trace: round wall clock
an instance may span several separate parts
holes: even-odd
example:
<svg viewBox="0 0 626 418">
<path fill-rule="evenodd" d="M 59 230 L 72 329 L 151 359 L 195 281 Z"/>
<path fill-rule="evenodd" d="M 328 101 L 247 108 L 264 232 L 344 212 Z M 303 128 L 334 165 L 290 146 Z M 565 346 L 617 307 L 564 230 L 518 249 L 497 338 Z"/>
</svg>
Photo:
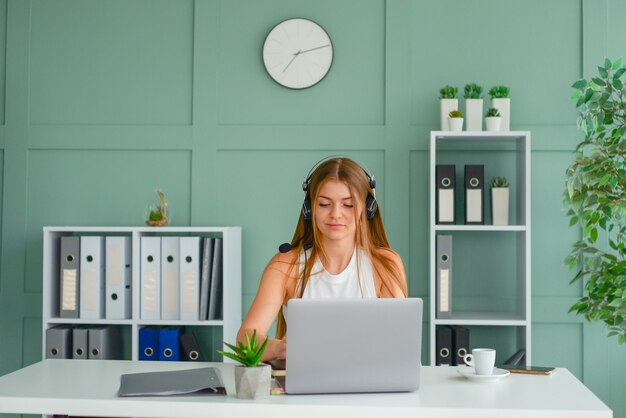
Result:
<svg viewBox="0 0 626 418">
<path fill-rule="evenodd" d="M 330 38 L 324 29 L 316 23 L 310 20 L 301 18 L 293 18 L 281 22 L 274 27 L 266 37 L 263 48 L 263 61 L 268 74 L 278 83 L 286 87 L 294 89 L 303 89 L 315 85 L 325 77 L 331 67 L 333 59 L 333 47 Z"/>
</svg>

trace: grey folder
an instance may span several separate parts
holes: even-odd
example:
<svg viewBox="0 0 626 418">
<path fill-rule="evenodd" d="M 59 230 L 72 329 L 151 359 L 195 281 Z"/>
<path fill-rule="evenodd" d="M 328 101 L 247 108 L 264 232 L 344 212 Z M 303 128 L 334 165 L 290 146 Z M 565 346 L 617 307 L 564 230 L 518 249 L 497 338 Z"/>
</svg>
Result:
<svg viewBox="0 0 626 418">
<path fill-rule="evenodd" d="M 61 326 L 57 327 L 46 329 L 46 359 L 67 359 L 71 358 L 72 342 L 72 329 L 66 326 Z"/>
<path fill-rule="evenodd" d="M 105 319 L 105 300 L 104 296 L 105 288 L 105 240 L 103 236 L 80 236 L 80 243 L 81 256 L 80 265 L 80 305 L 79 310 L 81 319 Z"/>
<path fill-rule="evenodd" d="M 105 309 L 105 315 L 106 319 L 131 319 L 131 237 L 112 237 L 106 236 L 106 247 L 105 292 L 106 296 Z"/>
<path fill-rule="evenodd" d="M 64 236 L 60 238 L 60 277 L 59 292 L 60 298 L 59 303 L 60 317 L 65 318 L 79 318 L 79 283 L 80 237 L 68 236 Z"/>
<path fill-rule="evenodd" d="M 89 330 L 86 328 L 80 327 L 76 327 L 72 329 L 72 359 L 88 359 L 88 338 Z"/>
<path fill-rule="evenodd" d="M 222 263 L 223 251 L 223 242 L 222 238 L 215 238 L 212 267 L 210 283 L 210 287 L 208 311 L 208 320 L 217 320 L 222 318 L 222 297 L 223 275 L 223 267 Z"/>
<path fill-rule="evenodd" d="M 418 298 L 396 299 L 385 298 L 361 299 L 289 299 L 287 321 L 286 390 L 287 394 L 387 392 L 416 391 L 420 383 L 422 320 L 423 301 Z"/>
<path fill-rule="evenodd" d="M 102 326 L 100 327 L 94 327 L 89 329 L 88 337 L 89 353 L 88 358 L 100 360 L 107 359 L 121 359 L 121 350 L 120 331 L 118 327 L 114 326 Z"/>
<path fill-rule="evenodd" d="M 212 271 L 213 245 L 214 247 L 215 238 L 205 237 L 203 241 L 201 268 L 200 304 L 199 320 L 204 320 L 208 319 L 208 310 L 210 287 L 210 280 Z"/>
<path fill-rule="evenodd" d="M 227 394 L 219 371 L 216 367 L 207 367 L 205 368 L 174 371 L 139 373 L 122 375 L 118 395 L 122 397 L 133 396 L 160 396 L 194 394 Z"/>
<path fill-rule="evenodd" d="M 437 235 L 436 240 L 436 254 L 437 258 L 436 263 L 437 268 L 436 275 L 436 318 L 451 318 L 452 263 L 452 235 Z"/>
</svg>

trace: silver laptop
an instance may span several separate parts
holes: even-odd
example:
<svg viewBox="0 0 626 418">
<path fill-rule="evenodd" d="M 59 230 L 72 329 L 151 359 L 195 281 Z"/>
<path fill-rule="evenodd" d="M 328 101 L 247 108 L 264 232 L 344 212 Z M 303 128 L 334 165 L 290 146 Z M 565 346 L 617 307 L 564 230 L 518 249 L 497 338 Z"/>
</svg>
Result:
<svg viewBox="0 0 626 418">
<path fill-rule="evenodd" d="M 289 394 L 386 392 L 413 391 L 418 389 L 420 381 L 423 302 L 418 298 L 403 299 L 291 299 L 288 304 L 286 371 L 286 384 L 285 391 Z"/>
</svg>

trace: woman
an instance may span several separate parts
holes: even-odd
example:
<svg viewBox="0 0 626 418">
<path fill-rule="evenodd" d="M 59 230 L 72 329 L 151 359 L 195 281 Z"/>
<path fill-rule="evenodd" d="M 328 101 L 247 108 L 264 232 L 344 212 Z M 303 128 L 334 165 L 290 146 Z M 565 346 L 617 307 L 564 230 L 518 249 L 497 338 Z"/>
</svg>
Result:
<svg viewBox="0 0 626 418">
<path fill-rule="evenodd" d="M 399 255 L 390 248 L 382 222 L 382 218 L 375 196 L 375 180 L 362 168 L 349 158 L 330 158 L 319 163 L 312 169 L 303 184 L 305 199 L 291 244 L 282 245 L 280 251 L 270 261 L 264 270 L 256 297 L 238 332 L 237 341 L 243 341 L 256 330 L 259 340 L 265 339 L 268 330 L 278 314 L 276 339 L 269 339 L 262 361 L 286 358 L 286 329 L 287 303 L 290 298 L 313 297 L 333 297 L 356 298 L 391 297 L 398 298 L 407 297 L 407 287 L 403 263 Z"/>
</svg>

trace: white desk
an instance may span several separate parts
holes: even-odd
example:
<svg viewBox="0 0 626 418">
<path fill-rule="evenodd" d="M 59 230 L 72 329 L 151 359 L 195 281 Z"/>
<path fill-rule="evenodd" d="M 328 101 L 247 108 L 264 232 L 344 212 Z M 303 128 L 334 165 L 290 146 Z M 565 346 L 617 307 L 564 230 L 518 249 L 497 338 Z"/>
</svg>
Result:
<svg viewBox="0 0 626 418">
<path fill-rule="evenodd" d="M 323 395 L 279 395 L 264 401 L 251 401 L 237 400 L 234 395 L 221 396 L 159 397 L 119 398 L 117 394 L 121 374 L 153 371 L 176 370 L 214 365 L 220 369 L 229 394 L 234 394 L 234 364 L 182 363 L 77 360 L 45 360 L 0 378 L 0 413 L 51 414 L 64 414 L 84 416 L 243 418 L 255 417 L 290 418 L 348 417 L 373 418 L 395 418 L 462 417 L 467 418 L 510 417 L 555 418 L 612 417 L 612 411 L 593 394 L 566 369 L 558 369 L 553 376 L 511 375 L 501 381 L 492 383 L 478 383 L 467 380 L 450 367 L 423 367 L 420 390 L 410 393 Z"/>
</svg>

